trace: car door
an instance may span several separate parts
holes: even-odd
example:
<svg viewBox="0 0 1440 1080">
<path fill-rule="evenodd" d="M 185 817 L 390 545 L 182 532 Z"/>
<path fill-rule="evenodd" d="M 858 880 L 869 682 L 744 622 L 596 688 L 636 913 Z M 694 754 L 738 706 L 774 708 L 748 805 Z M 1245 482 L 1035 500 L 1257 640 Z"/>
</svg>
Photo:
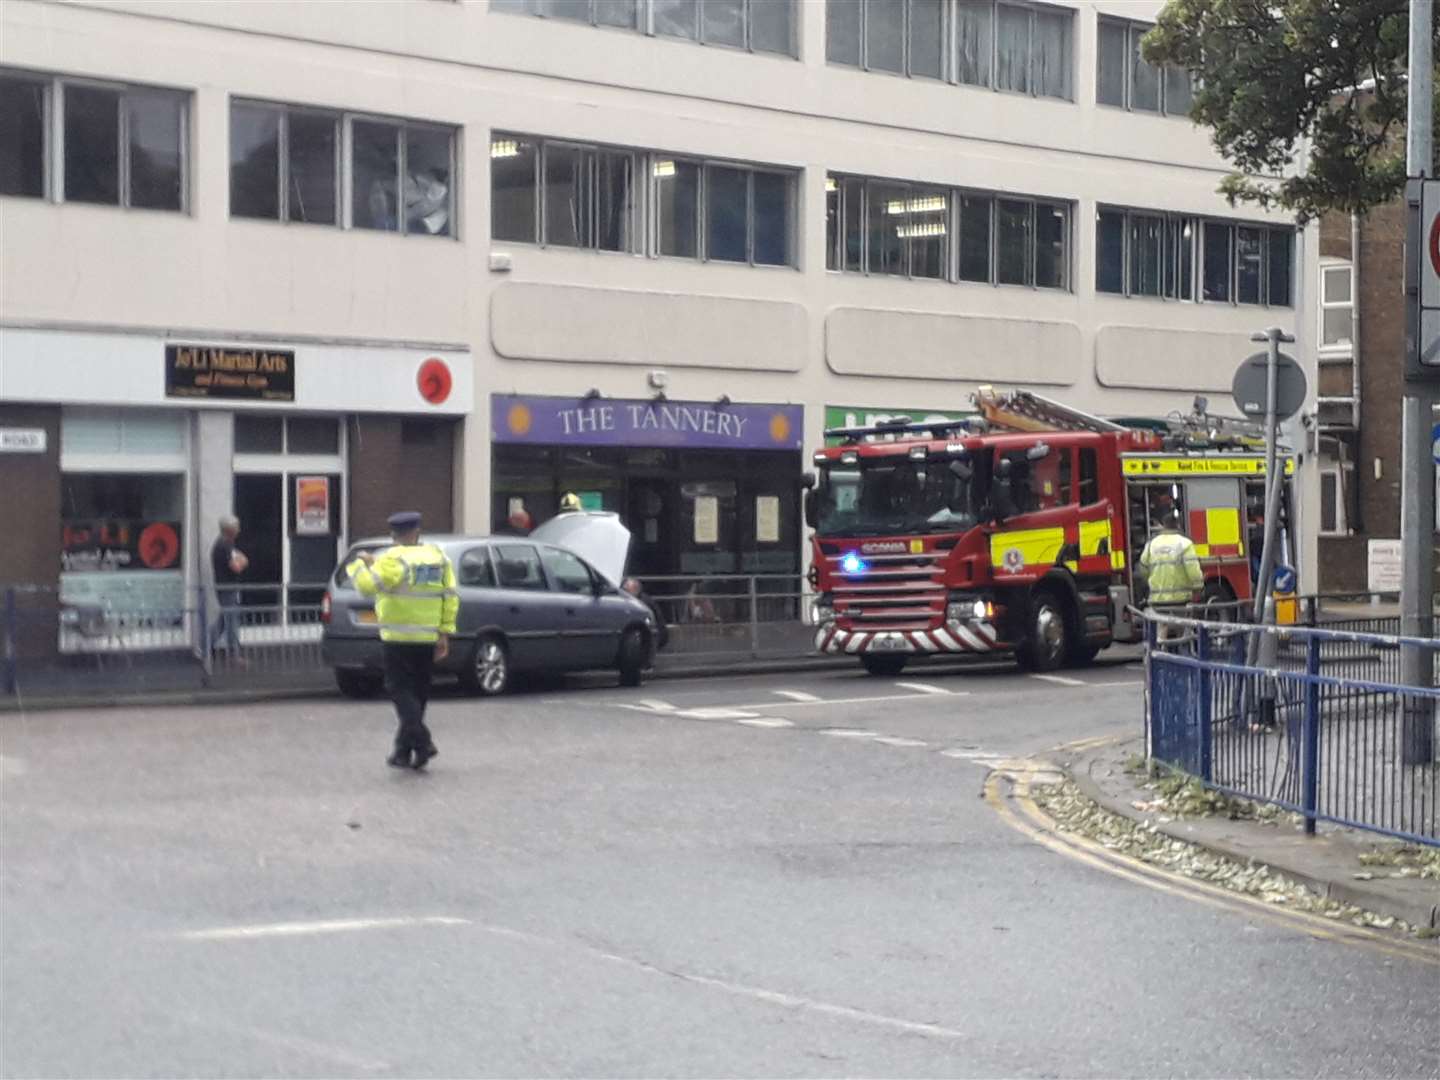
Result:
<svg viewBox="0 0 1440 1080">
<path fill-rule="evenodd" d="M 451 551 L 459 595 L 459 611 L 457 617 L 457 637 L 468 647 L 482 629 L 502 625 L 501 611 L 504 607 L 498 593 L 494 564 L 488 544 L 478 543 Z"/>
<path fill-rule="evenodd" d="M 498 541 L 491 545 L 497 582 L 496 597 L 496 621 L 506 635 L 512 664 L 518 668 L 553 668 L 567 666 L 560 659 L 563 655 L 560 635 L 567 626 L 563 598 L 551 591 L 536 546 L 530 543 Z"/>
<path fill-rule="evenodd" d="M 607 625 L 594 571 L 575 554 L 563 548 L 545 546 L 541 548 L 541 555 L 552 591 L 561 601 L 560 611 L 564 618 L 562 641 L 568 668 L 582 668 L 607 666 L 613 663 L 617 655 L 618 637 Z"/>
</svg>

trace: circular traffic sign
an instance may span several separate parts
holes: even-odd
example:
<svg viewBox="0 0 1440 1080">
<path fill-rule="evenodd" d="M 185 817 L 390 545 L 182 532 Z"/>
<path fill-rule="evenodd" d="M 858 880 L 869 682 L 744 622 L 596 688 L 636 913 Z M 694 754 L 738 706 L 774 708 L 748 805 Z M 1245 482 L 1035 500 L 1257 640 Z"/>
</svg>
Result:
<svg viewBox="0 0 1440 1080">
<path fill-rule="evenodd" d="M 440 405 L 446 401 L 452 389 L 453 379 L 448 365 L 440 358 L 432 357 L 427 359 L 420 365 L 417 375 L 417 386 L 422 397 L 432 405 Z"/>
<path fill-rule="evenodd" d="M 1237 406 L 1244 415 L 1252 419 L 1264 419 L 1267 411 L 1268 356 L 1267 352 L 1259 352 L 1247 358 L 1239 367 L 1232 382 L 1232 394 Z M 1298 412 L 1304 402 L 1307 392 L 1307 385 L 1303 370 L 1293 357 L 1279 352 L 1277 359 L 1275 412 L 1278 419 L 1286 419 Z"/>
</svg>

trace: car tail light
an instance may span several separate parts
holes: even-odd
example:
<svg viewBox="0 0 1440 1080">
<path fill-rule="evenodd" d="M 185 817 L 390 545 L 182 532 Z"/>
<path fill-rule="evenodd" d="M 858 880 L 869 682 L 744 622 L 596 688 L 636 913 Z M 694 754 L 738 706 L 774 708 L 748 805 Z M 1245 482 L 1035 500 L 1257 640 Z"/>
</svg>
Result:
<svg viewBox="0 0 1440 1080">
<path fill-rule="evenodd" d="M 332 610 L 332 600 L 328 589 L 322 596 L 320 608 L 320 619 L 323 624 L 329 624 L 331 620 Z"/>
</svg>

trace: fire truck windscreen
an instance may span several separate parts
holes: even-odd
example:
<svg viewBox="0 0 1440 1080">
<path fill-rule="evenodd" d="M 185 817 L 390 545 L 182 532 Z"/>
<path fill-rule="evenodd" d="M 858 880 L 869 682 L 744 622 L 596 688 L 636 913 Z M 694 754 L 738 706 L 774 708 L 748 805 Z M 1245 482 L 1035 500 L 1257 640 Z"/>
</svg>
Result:
<svg viewBox="0 0 1440 1080">
<path fill-rule="evenodd" d="M 856 464 L 835 464 L 822 470 L 818 487 L 816 533 L 822 537 L 848 537 L 965 531 L 977 524 L 981 496 L 979 479 L 965 462 L 921 461 L 890 457 L 861 459 Z"/>
</svg>

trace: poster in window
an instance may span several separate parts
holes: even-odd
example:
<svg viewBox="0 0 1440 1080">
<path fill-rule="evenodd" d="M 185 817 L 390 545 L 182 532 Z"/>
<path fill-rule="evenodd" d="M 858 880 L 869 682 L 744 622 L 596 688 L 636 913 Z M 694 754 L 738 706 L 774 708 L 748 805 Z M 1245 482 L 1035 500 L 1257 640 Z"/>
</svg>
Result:
<svg viewBox="0 0 1440 1080">
<path fill-rule="evenodd" d="M 322 536 L 330 534 L 330 477 L 322 476 L 299 476 L 295 478 L 296 536 Z"/>
<path fill-rule="evenodd" d="M 756 500 L 756 543 L 778 543 L 780 539 L 780 501 L 778 496 L 770 495 L 757 495 Z"/>
<path fill-rule="evenodd" d="M 172 570 L 180 567 L 181 545 L 180 522 L 121 519 L 68 520 L 62 521 L 62 571 L 69 572 L 156 570 Z"/>
<path fill-rule="evenodd" d="M 695 497 L 694 514 L 694 544 L 716 544 L 719 540 L 719 499 L 712 495 L 700 495 Z"/>
</svg>

